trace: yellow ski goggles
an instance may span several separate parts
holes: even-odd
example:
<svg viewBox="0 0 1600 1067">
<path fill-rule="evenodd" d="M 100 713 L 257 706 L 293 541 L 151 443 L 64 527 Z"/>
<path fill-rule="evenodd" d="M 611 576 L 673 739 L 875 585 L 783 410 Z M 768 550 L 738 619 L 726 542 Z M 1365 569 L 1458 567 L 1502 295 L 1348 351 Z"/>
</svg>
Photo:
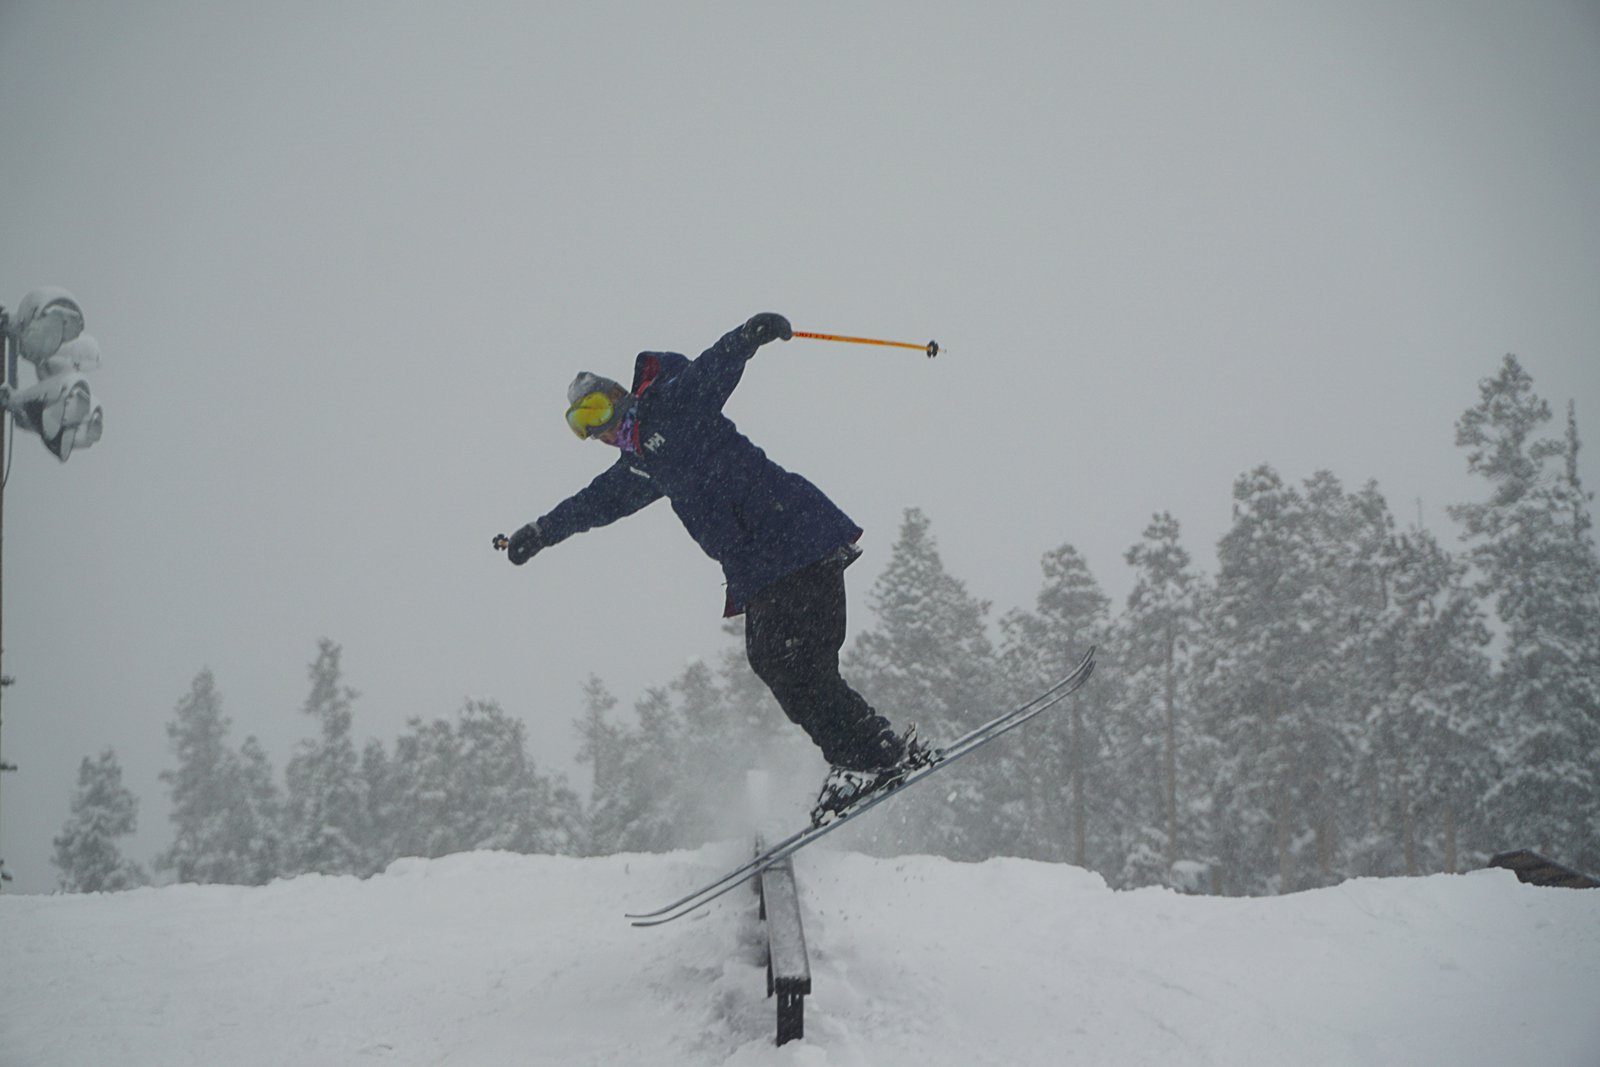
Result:
<svg viewBox="0 0 1600 1067">
<path fill-rule="evenodd" d="M 566 417 L 569 426 L 578 438 L 587 439 L 605 431 L 613 421 L 616 411 L 613 401 L 602 391 L 587 394 L 567 410 Z"/>
</svg>

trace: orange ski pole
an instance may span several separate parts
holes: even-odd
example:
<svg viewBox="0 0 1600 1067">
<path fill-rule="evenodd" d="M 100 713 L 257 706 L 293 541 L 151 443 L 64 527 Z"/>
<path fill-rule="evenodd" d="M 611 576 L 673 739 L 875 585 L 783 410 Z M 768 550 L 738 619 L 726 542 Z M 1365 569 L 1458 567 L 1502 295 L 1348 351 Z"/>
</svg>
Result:
<svg viewBox="0 0 1600 1067">
<path fill-rule="evenodd" d="M 837 342 L 878 345 L 923 350 L 929 358 L 935 357 L 941 349 L 935 340 L 924 344 L 910 343 L 862 337 L 846 336 L 795 330 L 792 335 L 797 338 L 805 338 Z"/>
</svg>

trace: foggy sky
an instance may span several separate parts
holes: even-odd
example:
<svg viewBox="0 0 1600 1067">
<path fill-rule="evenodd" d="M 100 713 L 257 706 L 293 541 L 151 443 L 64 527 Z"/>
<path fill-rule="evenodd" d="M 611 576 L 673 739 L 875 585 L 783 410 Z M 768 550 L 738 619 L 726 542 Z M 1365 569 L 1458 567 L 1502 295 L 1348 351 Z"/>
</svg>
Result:
<svg viewBox="0 0 1600 1067">
<path fill-rule="evenodd" d="M 0 304 L 43 284 L 72 289 L 105 356 L 92 381 L 106 408 L 105 439 L 64 466 L 20 433 L 5 498 L 4 757 L 23 769 L 5 778 L 0 852 L 24 892 L 55 885 L 48 857 L 83 757 L 114 746 L 143 808 L 132 855 L 144 862 L 171 840 L 159 770 L 173 765 L 163 727 L 199 669 L 213 669 L 238 741 L 259 734 L 278 767 L 315 724 L 300 713 L 319 636 L 342 643 L 358 744 L 489 696 L 526 721 L 542 769 L 568 770 L 585 676 L 598 672 L 624 703 L 723 646 L 720 575 L 662 505 L 557 547 L 518 571 L 487 546 L 587 482 L 615 453 L 573 441 L 561 418 L 566 384 L 579 368 L 626 378 L 640 349 L 698 352 L 757 310 L 787 313 L 798 328 L 941 342 L 942 356 L 798 341 L 761 350 L 726 410 L 777 461 L 810 477 L 868 531 L 850 583 L 853 631 L 871 623 L 865 599 L 909 506 L 927 511 L 948 569 L 999 613 L 1032 604 L 1042 553 L 1070 541 L 1119 601 L 1129 587 L 1121 556 L 1157 510 L 1173 511 L 1200 568 L 1212 570 L 1236 475 L 1265 461 L 1296 482 L 1326 467 L 1353 488 L 1373 477 L 1403 523 L 1422 519 L 1454 544 L 1445 505 L 1478 496 L 1452 428 L 1509 351 L 1554 404 L 1577 399 L 1587 486 L 1600 485 L 1600 8 L 1592 3 L 1093 4 L 525 5 L 58 3 L 6 0 L 0 22 Z"/>
</svg>

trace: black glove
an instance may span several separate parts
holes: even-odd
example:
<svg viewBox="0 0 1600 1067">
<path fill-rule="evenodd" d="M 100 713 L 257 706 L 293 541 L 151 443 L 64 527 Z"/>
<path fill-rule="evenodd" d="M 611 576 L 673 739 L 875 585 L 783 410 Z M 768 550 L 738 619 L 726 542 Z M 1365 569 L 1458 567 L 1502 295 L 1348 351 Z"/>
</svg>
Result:
<svg viewBox="0 0 1600 1067">
<path fill-rule="evenodd" d="M 786 341 L 792 339 L 793 332 L 788 319 L 778 313 L 764 312 L 753 316 L 741 327 L 741 336 L 747 342 L 759 346 L 780 338 Z"/>
<path fill-rule="evenodd" d="M 510 536 L 506 545 L 508 558 L 513 565 L 521 566 L 545 546 L 539 533 L 536 523 L 528 523 Z"/>
</svg>

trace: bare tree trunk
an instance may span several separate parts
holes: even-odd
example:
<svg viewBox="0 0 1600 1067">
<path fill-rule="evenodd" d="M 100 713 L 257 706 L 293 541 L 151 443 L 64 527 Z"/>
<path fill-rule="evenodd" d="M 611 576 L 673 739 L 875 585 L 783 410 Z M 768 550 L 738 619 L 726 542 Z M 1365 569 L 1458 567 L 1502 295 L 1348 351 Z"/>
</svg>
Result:
<svg viewBox="0 0 1600 1067">
<path fill-rule="evenodd" d="M 1071 715 L 1071 727 L 1074 835 L 1075 843 L 1074 863 L 1081 867 L 1087 867 L 1085 795 L 1084 790 L 1084 768 L 1086 762 L 1083 755 L 1081 713 L 1075 705 Z"/>
<path fill-rule="evenodd" d="M 1275 840 L 1279 872 L 1279 893 L 1289 892 L 1291 869 L 1290 846 L 1291 837 L 1289 811 L 1290 786 L 1288 769 L 1280 766 L 1269 769 L 1276 780 L 1276 794 L 1274 798 Z M 1281 749 L 1281 724 L 1283 717 L 1282 710 L 1275 702 L 1270 705 L 1269 731 L 1273 742 L 1273 749 Z"/>
<path fill-rule="evenodd" d="M 1406 876 L 1414 876 L 1418 873 L 1416 859 L 1415 836 L 1415 824 L 1409 797 L 1409 788 L 1403 776 L 1399 783 L 1399 799 L 1405 870 Z"/>
<path fill-rule="evenodd" d="M 1279 893 L 1289 892 L 1291 872 L 1289 802 L 1290 793 L 1287 774 L 1281 771 L 1277 788 L 1276 809 L 1276 848 L 1278 855 L 1279 877 Z"/>
<path fill-rule="evenodd" d="M 1333 841 L 1334 835 L 1328 819 L 1324 817 L 1317 820 L 1315 830 L 1316 850 L 1318 871 L 1324 883 L 1332 881 L 1333 873 Z"/>
<path fill-rule="evenodd" d="M 1165 797 L 1167 824 L 1166 860 L 1169 871 L 1178 860 L 1177 833 L 1176 736 L 1176 691 L 1175 636 L 1169 632 L 1166 643 L 1165 683 Z"/>
</svg>

